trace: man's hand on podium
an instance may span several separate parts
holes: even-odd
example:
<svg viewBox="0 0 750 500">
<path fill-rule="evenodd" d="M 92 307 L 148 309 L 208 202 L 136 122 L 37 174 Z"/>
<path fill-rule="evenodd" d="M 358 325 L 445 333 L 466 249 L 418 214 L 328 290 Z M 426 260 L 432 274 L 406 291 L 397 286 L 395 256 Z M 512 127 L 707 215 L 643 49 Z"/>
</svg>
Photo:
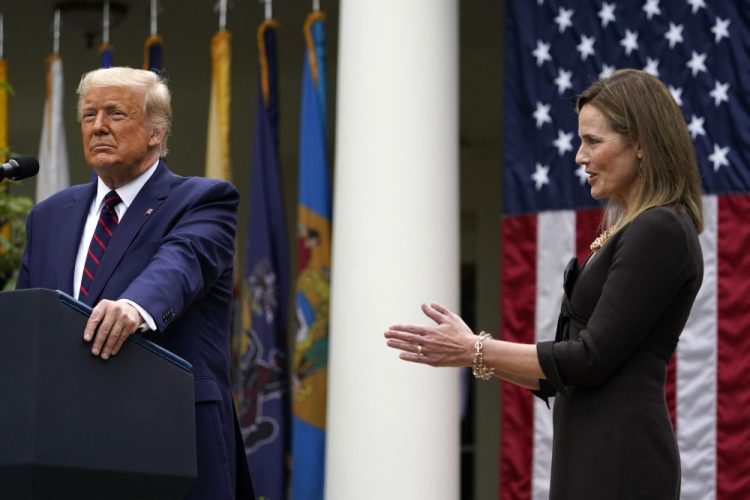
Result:
<svg viewBox="0 0 750 500">
<path fill-rule="evenodd" d="M 125 300 L 102 300 L 94 307 L 84 330 L 84 341 L 94 340 L 91 351 L 93 355 L 98 356 L 105 360 L 117 354 L 123 343 L 131 334 L 135 332 L 144 321 L 137 309 Z"/>
</svg>

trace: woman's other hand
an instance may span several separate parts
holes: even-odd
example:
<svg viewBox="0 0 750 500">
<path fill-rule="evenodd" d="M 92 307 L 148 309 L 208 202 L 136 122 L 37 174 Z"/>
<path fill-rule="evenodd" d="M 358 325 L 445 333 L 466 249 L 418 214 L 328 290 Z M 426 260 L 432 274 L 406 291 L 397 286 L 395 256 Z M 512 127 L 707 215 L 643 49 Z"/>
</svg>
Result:
<svg viewBox="0 0 750 500">
<path fill-rule="evenodd" d="M 435 322 L 435 326 L 426 326 L 406 324 L 393 325 L 385 333 L 388 346 L 402 351 L 399 356 L 403 360 L 439 367 L 460 367 L 471 366 L 474 358 L 474 344 L 476 340 L 476 336 L 460 316 L 438 303 L 421 305 L 424 314 Z"/>
</svg>

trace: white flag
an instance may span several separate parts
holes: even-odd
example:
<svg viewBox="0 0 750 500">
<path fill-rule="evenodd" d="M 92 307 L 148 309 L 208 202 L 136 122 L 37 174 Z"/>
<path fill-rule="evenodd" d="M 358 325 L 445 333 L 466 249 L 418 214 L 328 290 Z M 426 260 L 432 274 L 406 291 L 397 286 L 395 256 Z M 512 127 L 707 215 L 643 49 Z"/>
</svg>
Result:
<svg viewBox="0 0 750 500">
<path fill-rule="evenodd" d="M 47 59 L 46 90 L 46 97 L 44 109 L 43 125 L 38 157 L 40 166 L 36 187 L 36 199 L 37 203 L 43 200 L 62 189 L 69 186 L 69 166 L 63 116 L 63 92 L 64 88 L 62 59 L 58 54 L 54 54 Z"/>
</svg>

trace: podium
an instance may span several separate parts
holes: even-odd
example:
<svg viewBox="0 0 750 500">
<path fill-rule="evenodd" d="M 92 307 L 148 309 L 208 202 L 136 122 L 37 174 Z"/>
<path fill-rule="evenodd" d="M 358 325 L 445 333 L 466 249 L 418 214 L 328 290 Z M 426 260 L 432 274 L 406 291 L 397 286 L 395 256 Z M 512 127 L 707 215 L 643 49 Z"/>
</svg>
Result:
<svg viewBox="0 0 750 500">
<path fill-rule="evenodd" d="M 91 344 L 83 341 L 83 332 L 90 308 L 66 295 L 52 290 L 32 289 L 0 293 L 0 463 L 0 497 L 17 500 L 32 499 L 160 499 L 182 499 L 196 476 L 194 384 L 191 364 L 135 334 L 128 338 L 117 355 L 105 361 L 90 353 Z"/>
</svg>

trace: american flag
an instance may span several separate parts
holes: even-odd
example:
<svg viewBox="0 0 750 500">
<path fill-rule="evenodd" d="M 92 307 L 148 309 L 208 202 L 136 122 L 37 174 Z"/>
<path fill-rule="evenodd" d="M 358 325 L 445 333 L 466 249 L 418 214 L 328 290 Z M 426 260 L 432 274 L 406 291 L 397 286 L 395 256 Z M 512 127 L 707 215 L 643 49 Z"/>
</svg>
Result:
<svg viewBox="0 0 750 500">
<path fill-rule="evenodd" d="M 660 77 L 681 107 L 694 143 L 703 181 L 706 229 L 700 237 L 705 259 L 704 281 L 670 367 L 667 398 L 674 420 L 682 463 L 682 498 L 695 500 L 749 498 L 750 490 L 750 386 L 747 375 L 750 357 L 750 194 L 750 2 L 743 0 L 600 1 L 596 0 L 508 0 L 506 16 L 505 74 L 505 149 L 503 185 L 501 338 L 529 343 L 553 339 L 561 297 L 563 268 L 571 255 L 585 256 L 597 230 L 601 207 L 591 196 L 584 171 L 573 161 L 578 144 L 575 99 L 589 84 L 619 68 L 638 68 Z M 551 453 L 551 412 L 527 391 L 503 383 L 500 482 L 502 499 L 548 498 Z"/>
</svg>

